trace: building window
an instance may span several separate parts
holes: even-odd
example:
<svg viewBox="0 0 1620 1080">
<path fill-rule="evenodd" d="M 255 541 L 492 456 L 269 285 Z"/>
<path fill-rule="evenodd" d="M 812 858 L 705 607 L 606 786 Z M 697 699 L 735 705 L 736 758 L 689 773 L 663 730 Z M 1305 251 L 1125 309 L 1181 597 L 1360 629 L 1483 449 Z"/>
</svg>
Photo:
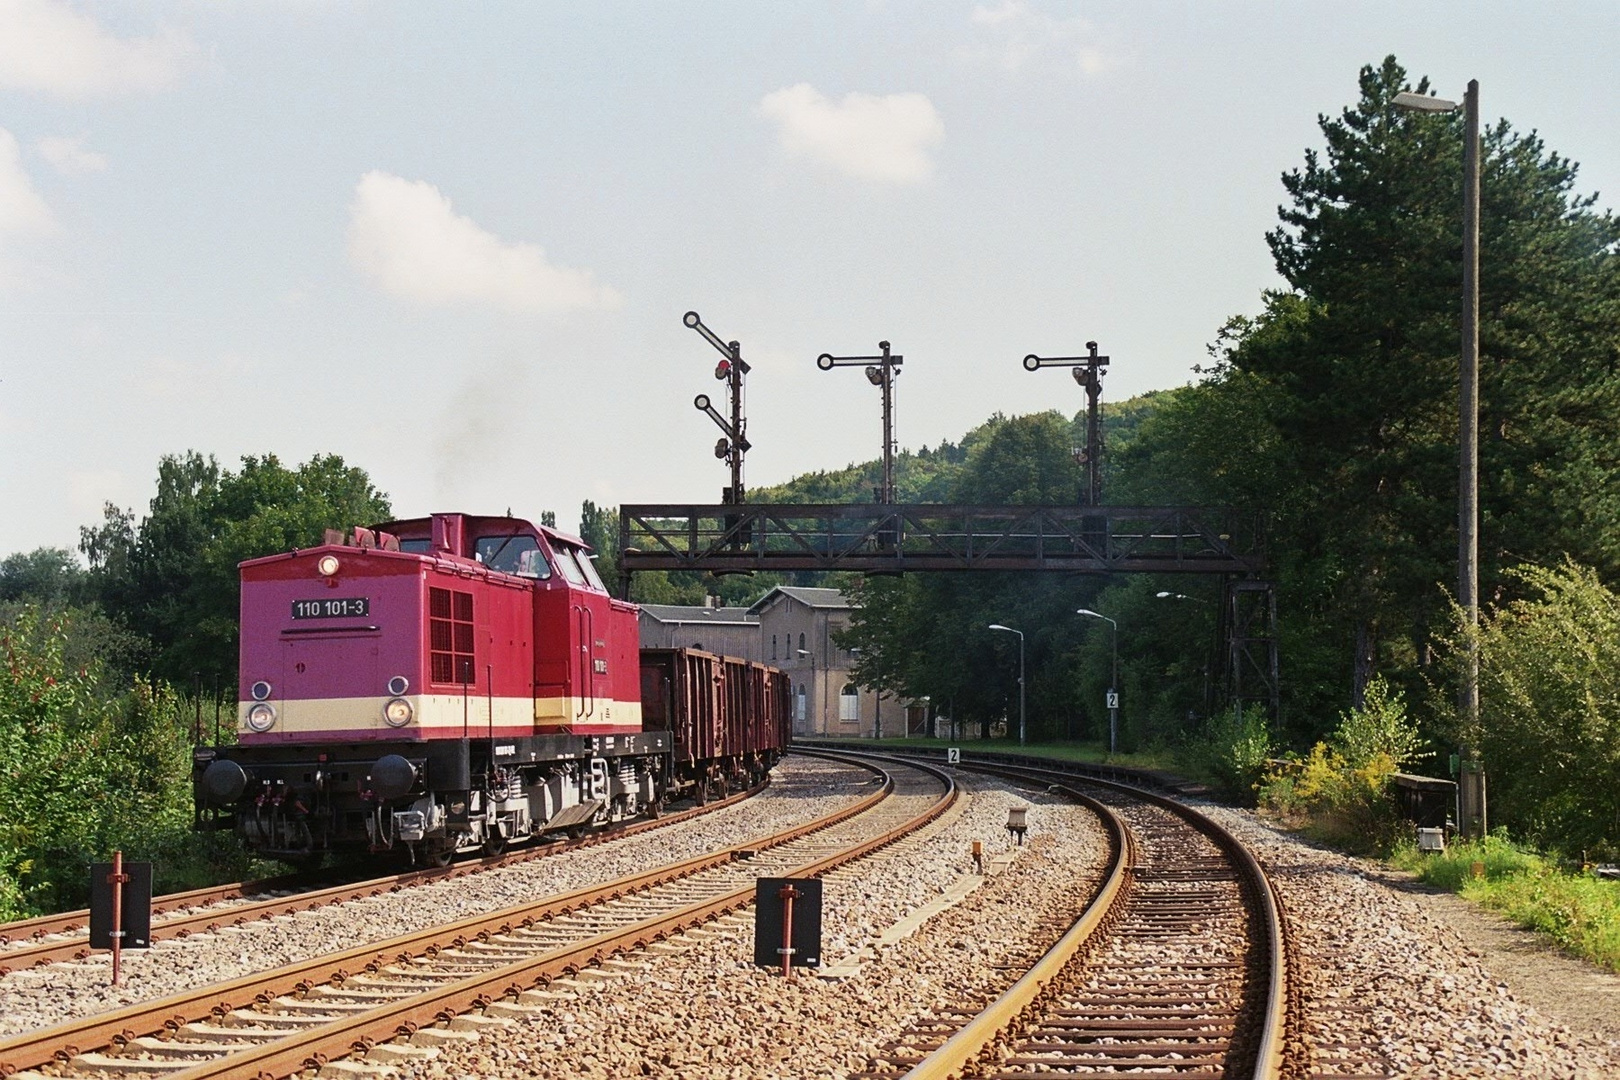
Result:
<svg viewBox="0 0 1620 1080">
<path fill-rule="evenodd" d="M 805 721 L 807 713 L 807 693 L 805 685 L 801 683 L 798 688 L 796 699 L 796 721 L 802 725 Z"/>
<path fill-rule="evenodd" d="M 773 662 L 777 661 L 778 657 L 778 635 L 772 635 L 772 652 L 771 657 Z"/>
<path fill-rule="evenodd" d="M 432 682 L 444 684 L 469 684 L 473 682 L 475 666 L 474 653 L 473 598 L 472 593 L 430 588 L 430 655 Z"/>
<path fill-rule="evenodd" d="M 798 639 L 798 648 L 801 650 L 805 650 L 806 646 L 806 639 L 805 634 L 801 632 Z"/>
<path fill-rule="evenodd" d="M 839 712 L 839 718 L 841 722 L 858 722 L 860 718 L 859 696 L 857 688 L 851 683 L 846 683 L 840 693 Z"/>
</svg>

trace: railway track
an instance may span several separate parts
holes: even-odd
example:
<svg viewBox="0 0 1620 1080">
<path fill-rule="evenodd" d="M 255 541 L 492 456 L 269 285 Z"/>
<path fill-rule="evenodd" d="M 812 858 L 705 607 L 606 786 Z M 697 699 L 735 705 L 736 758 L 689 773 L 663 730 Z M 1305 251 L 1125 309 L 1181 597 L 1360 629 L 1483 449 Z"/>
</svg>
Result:
<svg viewBox="0 0 1620 1080">
<path fill-rule="evenodd" d="M 168 940 L 336 904 L 557 855 L 669 825 L 733 805 L 768 787 L 768 782 L 726 798 L 650 820 L 640 821 L 592 832 L 579 839 L 538 842 L 494 856 L 459 861 L 444 867 L 427 867 L 369 879 L 325 885 L 330 875 L 303 873 L 221 885 L 153 897 L 151 941 Z M 0 976 L 25 968 L 66 961 L 84 960 L 92 955 L 88 942 L 89 911 L 82 909 L 0 925 Z"/>
<path fill-rule="evenodd" d="M 636 965 L 633 953 L 750 904 L 758 876 L 818 875 L 893 842 L 941 814 L 955 798 L 954 786 L 946 775 L 922 765 L 895 766 L 880 791 L 849 808 L 776 836 L 599 886 L 170 998 L 0 1041 L 0 1075 L 201 1077 L 286 1076 L 354 1053 L 377 1065 L 434 1055 L 439 1044 L 469 1038 L 481 1025 L 500 1024 L 544 1008 L 554 980 L 603 978 Z"/>
<path fill-rule="evenodd" d="M 1280 912 L 1270 885 L 1253 857 L 1225 829 L 1180 803 L 1122 785 L 1019 766 L 964 765 L 969 768 L 1065 792 L 1096 810 L 1110 835 L 1111 863 L 1096 894 L 1078 919 L 1044 956 L 1010 959 L 1029 962 L 1028 972 L 992 1003 L 970 1002 L 920 1019 L 874 1058 L 867 1076 L 930 1080 L 966 1076 L 1009 1080 L 1037 1075 L 1129 1075 L 1135 1077 L 1279 1077 L 1297 1069 L 1298 1055 L 1286 1051 L 1292 991 Z"/>
</svg>

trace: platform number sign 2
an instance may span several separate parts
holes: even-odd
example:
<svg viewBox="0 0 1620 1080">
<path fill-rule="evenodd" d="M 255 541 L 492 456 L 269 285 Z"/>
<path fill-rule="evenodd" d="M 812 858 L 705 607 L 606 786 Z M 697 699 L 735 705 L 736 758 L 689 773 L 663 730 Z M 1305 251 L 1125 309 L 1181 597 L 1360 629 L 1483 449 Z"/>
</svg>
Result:
<svg viewBox="0 0 1620 1080">
<path fill-rule="evenodd" d="M 1119 708 L 1119 694 L 1115 691 L 1110 690 L 1106 694 L 1106 708 L 1115 709 Z"/>
<path fill-rule="evenodd" d="M 947 749 L 947 763 L 953 765 L 959 764 L 961 760 L 961 750 L 957 747 L 951 747 Z"/>
</svg>

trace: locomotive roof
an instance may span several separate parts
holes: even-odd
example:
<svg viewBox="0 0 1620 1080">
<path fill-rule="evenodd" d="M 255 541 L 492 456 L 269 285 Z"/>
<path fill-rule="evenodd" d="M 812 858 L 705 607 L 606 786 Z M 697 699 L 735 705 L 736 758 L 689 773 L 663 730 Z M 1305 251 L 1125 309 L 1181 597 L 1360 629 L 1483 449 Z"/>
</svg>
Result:
<svg viewBox="0 0 1620 1080">
<path fill-rule="evenodd" d="M 591 549 L 591 545 L 578 536 L 546 525 L 537 525 L 525 519 L 516 518 L 509 515 L 488 516 L 448 512 L 421 517 L 395 520 L 373 526 L 373 530 L 398 534 L 413 533 L 431 529 L 433 517 L 460 516 L 471 530 L 480 531 L 492 527 L 526 529 L 550 539 L 560 540 L 567 545 Z"/>
</svg>

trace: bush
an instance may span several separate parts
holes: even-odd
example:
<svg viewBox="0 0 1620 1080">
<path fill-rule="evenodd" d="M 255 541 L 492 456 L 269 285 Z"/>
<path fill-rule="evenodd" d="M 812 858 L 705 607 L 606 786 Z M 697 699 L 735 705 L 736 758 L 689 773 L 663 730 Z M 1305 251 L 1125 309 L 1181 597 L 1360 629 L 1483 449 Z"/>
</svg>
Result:
<svg viewBox="0 0 1620 1080">
<path fill-rule="evenodd" d="M 1262 781 L 1259 804 L 1290 824 L 1329 844 L 1364 853 L 1387 851 L 1405 831 L 1390 790 L 1392 778 L 1400 767 L 1417 756 L 1421 741 L 1406 711 L 1403 696 L 1377 677 L 1367 685 L 1363 707 L 1341 714 L 1339 725 L 1327 741 L 1316 744 L 1304 760 L 1293 760 L 1271 770 Z"/>
<path fill-rule="evenodd" d="M 1272 751 L 1272 740 L 1264 715 L 1256 709 L 1246 714 L 1235 706 L 1212 718 L 1208 738 L 1202 746 L 1199 764 L 1207 771 L 1227 796 L 1245 804 L 1252 804 L 1257 786 L 1263 775 Z"/>
<path fill-rule="evenodd" d="M 1590 569 L 1568 562 L 1552 569 L 1521 565 L 1507 575 L 1527 595 L 1482 612 L 1478 632 L 1481 724 L 1478 730 L 1466 731 L 1459 716 L 1454 735 L 1480 749 L 1488 771 L 1490 821 L 1507 826 L 1516 836 L 1541 846 L 1588 851 L 1603 859 L 1620 855 L 1620 695 L 1620 598 Z M 1455 672 L 1466 659 L 1469 632 L 1459 608 L 1452 629 L 1440 645 L 1446 668 Z M 1450 687 L 1436 686 L 1438 711 L 1449 709 Z"/>
<path fill-rule="evenodd" d="M 135 680 L 122 685 L 104 674 L 100 660 L 71 661 L 80 640 L 74 621 L 86 616 L 71 609 L 49 616 L 35 606 L 23 606 L 0 626 L 0 905 L 0 920 L 84 906 L 88 895 L 87 864 L 121 849 L 130 860 L 154 861 L 154 884 L 160 891 L 219 879 L 218 860 L 233 868 L 225 850 L 199 844 L 190 831 L 190 746 L 187 701 L 164 684 Z"/>
</svg>

